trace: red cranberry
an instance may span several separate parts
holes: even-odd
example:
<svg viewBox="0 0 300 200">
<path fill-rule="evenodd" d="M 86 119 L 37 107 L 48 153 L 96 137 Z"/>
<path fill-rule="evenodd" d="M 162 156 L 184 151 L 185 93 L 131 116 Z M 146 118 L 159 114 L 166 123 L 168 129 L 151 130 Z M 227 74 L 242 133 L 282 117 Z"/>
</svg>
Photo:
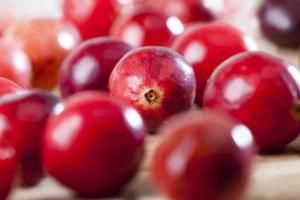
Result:
<svg viewBox="0 0 300 200">
<path fill-rule="evenodd" d="M 65 18 L 75 23 L 79 28 L 82 35 L 83 39 L 87 39 L 99 36 L 107 35 L 111 25 L 115 18 L 117 14 L 117 5 L 115 0 L 64 0 L 63 9 Z"/>
<path fill-rule="evenodd" d="M 8 79 L 0 77 L 0 96 L 12 93 L 15 93 L 23 90 L 23 88 L 16 83 Z"/>
<path fill-rule="evenodd" d="M 194 73 L 191 67 L 186 63 L 182 57 L 167 48 L 159 47 L 145 47 L 133 51 L 124 56 L 114 69 L 110 77 L 109 84 L 110 94 L 119 99 L 128 102 L 140 111 L 146 122 L 150 131 L 154 131 L 158 125 L 164 121 L 168 117 L 173 114 L 190 108 L 194 102 L 196 86 Z"/>
<path fill-rule="evenodd" d="M 165 193 L 173 200 L 195 200 L 204 199 L 208 200 L 241 199 L 248 182 L 255 150 L 251 133 L 248 128 L 236 121 L 231 116 L 221 113 L 206 110 L 204 111 L 193 111 L 178 115 L 169 120 L 159 131 L 162 136 L 160 144 L 154 153 L 153 159 L 151 165 L 151 173 L 153 179 L 161 191 Z"/>
<path fill-rule="evenodd" d="M 219 66 L 212 76 L 204 94 L 204 106 L 224 110 L 229 112 L 250 128 L 253 133 L 254 137 L 262 152 L 269 152 L 278 150 L 282 148 L 295 138 L 298 134 L 300 130 L 299 97 L 300 99 L 300 74 L 294 66 L 281 59 L 272 56 L 265 53 L 257 52 L 248 52 L 232 57 Z"/>
<path fill-rule="evenodd" d="M 40 175 L 33 176 L 36 174 L 42 174 L 42 168 L 40 163 L 41 139 L 48 117 L 56 105 L 60 102 L 58 98 L 47 91 L 39 90 L 30 90 L 25 92 L 7 95 L 1 98 L 0 103 L 0 111 L 2 118 L 8 122 L 8 126 L 3 126 L 0 132 L 0 135 L 6 135 L 12 142 L 18 154 L 18 157 L 23 169 L 22 172 L 24 177 L 22 181 L 24 185 L 32 185 L 39 181 Z"/>
<path fill-rule="evenodd" d="M 53 89 L 57 82 L 57 74 L 60 66 L 62 62 L 65 57 L 73 47 L 79 43 L 80 39 L 80 35 L 73 25 L 65 22 L 48 19 L 35 19 L 27 21 L 19 22 L 8 28 L 4 35 L 7 38 L 19 41 L 32 61 L 34 74 L 32 86 L 37 87 L 48 89 Z"/>
<path fill-rule="evenodd" d="M 264 35 L 271 41 L 280 46 L 295 48 L 299 47 L 300 43 L 300 11 L 299 13 L 300 1 L 298 0 L 264 0 L 258 12 L 259 21 L 261 30 Z"/>
<path fill-rule="evenodd" d="M 192 26 L 184 33 L 175 40 L 173 44 L 173 49 L 180 53 L 193 67 L 196 75 L 197 83 L 196 104 L 202 105 L 203 94 L 207 81 L 214 70 L 218 65 L 226 59 L 236 54 L 244 51 L 257 49 L 253 40 L 245 35 L 237 29 L 229 25 L 222 23 L 217 23 L 212 23 L 204 25 L 200 24 Z"/>
<path fill-rule="evenodd" d="M 20 48 L 18 44 L 12 41 L 5 40 L 0 38 L 0 76 L 3 77 L 7 78 L 14 81 L 20 85 L 21 86 L 25 88 L 29 87 L 31 84 L 32 72 L 31 63 L 29 58 L 27 54 Z"/>
<path fill-rule="evenodd" d="M 3 137 L 1 134 L 0 143 L 0 199 L 2 200 L 6 198 L 11 189 L 16 170 L 17 164 L 15 151 L 8 143 Z M 0 114 L 0 122 L 1 126 L 6 126 L 7 122 Z"/>
<path fill-rule="evenodd" d="M 74 190 L 84 196 L 103 196 L 115 194 L 131 179 L 138 169 L 142 159 L 145 131 L 142 118 L 134 109 L 124 104 L 118 103 L 106 95 L 98 92 L 83 92 L 70 97 L 65 103 L 65 107 L 62 112 L 51 117 L 46 131 L 44 145 L 44 165 L 49 174 L 66 186 Z"/>
<path fill-rule="evenodd" d="M 121 58 L 125 54 L 132 49 L 129 45 L 123 42 L 114 39 L 108 38 L 96 38 L 84 42 L 76 48 L 74 50 L 67 58 L 63 64 L 59 76 L 59 84 L 61 93 L 63 97 L 67 97 L 75 93 L 86 90 L 108 90 L 108 80 L 111 72 L 117 63 Z"/>
<path fill-rule="evenodd" d="M 161 0 L 160 3 L 155 3 L 155 4 L 159 10 L 160 10 L 169 16 L 175 16 L 187 23 L 196 22 L 204 22 L 211 21 L 217 19 L 219 15 L 220 15 L 224 12 L 225 8 L 225 4 L 224 0 Z"/>
<path fill-rule="evenodd" d="M 176 36 L 182 33 L 184 29 L 183 25 L 179 19 L 175 17 L 168 17 L 163 14 L 156 11 L 145 8 L 141 8 L 139 9 L 135 9 L 131 14 L 127 15 L 121 15 L 116 21 L 112 27 L 111 35 L 120 39 L 130 44 L 135 47 L 155 45 L 159 45 L 164 46 L 169 45 Z"/>
</svg>

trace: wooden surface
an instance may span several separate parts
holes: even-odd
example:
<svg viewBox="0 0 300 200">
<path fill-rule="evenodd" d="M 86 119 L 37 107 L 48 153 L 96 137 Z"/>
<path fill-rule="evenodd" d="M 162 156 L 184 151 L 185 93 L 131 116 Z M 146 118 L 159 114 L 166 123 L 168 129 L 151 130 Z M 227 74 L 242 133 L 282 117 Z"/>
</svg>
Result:
<svg viewBox="0 0 300 200">
<path fill-rule="evenodd" d="M 250 185 L 245 199 L 250 200 L 300 200 L 300 138 L 289 145 L 285 151 L 277 155 L 257 156 Z M 166 198 L 156 192 L 151 182 L 147 172 L 149 160 L 151 159 L 151 155 L 157 144 L 157 138 L 152 137 L 148 140 L 147 151 L 148 152 L 143 165 L 139 173 L 129 186 L 125 189 L 123 193 L 116 197 L 108 198 L 103 198 L 109 200 L 165 200 Z M 83 200 L 83 198 L 75 197 L 70 191 L 55 183 L 54 181 L 47 178 L 37 187 L 29 189 L 24 189 L 16 188 L 10 199 L 13 200 Z"/>
<path fill-rule="evenodd" d="M 246 196 L 246 200 L 300 200 L 300 137 L 288 147 L 284 153 L 270 156 L 257 156 L 249 189 Z M 255 4 L 258 1 L 252 0 L 248 0 L 244 1 L 240 0 L 232 0 L 243 4 L 242 10 L 231 19 L 226 20 L 251 36 L 258 42 L 259 49 L 285 58 L 296 65 L 299 63 L 299 53 L 295 51 L 280 49 L 263 39 L 258 30 L 257 21 L 254 16 Z M 147 151 L 148 154 L 144 165 L 143 165 L 139 174 L 123 193 L 119 197 L 105 198 L 109 200 L 163 200 L 165 198 L 158 194 L 153 187 L 148 176 L 147 169 L 147 164 L 156 145 L 158 139 L 152 138 L 148 140 Z M 56 184 L 54 181 L 47 178 L 37 187 L 29 189 L 24 189 L 16 188 L 12 194 L 10 200 L 82 200 L 82 199 L 74 197 L 70 191 Z"/>
</svg>

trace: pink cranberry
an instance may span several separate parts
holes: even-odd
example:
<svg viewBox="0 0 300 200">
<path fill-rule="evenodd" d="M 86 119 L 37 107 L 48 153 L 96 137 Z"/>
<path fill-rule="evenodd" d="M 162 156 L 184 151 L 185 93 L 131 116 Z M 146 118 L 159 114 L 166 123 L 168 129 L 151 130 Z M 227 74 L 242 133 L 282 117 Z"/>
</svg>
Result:
<svg viewBox="0 0 300 200">
<path fill-rule="evenodd" d="M 130 44 L 135 47 L 155 45 L 165 46 L 169 45 L 176 36 L 182 33 L 184 29 L 183 25 L 179 19 L 175 17 L 169 17 L 157 11 L 152 10 L 147 8 L 143 8 L 139 7 L 139 9 L 134 9 L 131 14 L 126 15 L 122 15 L 117 19 L 112 27 L 111 31 L 111 35 L 124 41 Z"/>
<path fill-rule="evenodd" d="M 154 131 L 158 125 L 162 123 L 166 118 L 173 114 L 190 108 L 194 102 L 196 86 L 194 73 L 192 68 L 186 63 L 182 57 L 167 48 L 161 47 L 145 47 L 133 51 L 124 56 L 114 69 L 110 77 L 109 84 L 110 94 L 118 99 L 128 102 L 140 111 L 146 122 L 150 131 Z"/>
<path fill-rule="evenodd" d="M 229 25 L 222 23 L 219 22 L 215 23 L 211 23 L 203 25 L 198 24 L 193 26 L 189 28 L 180 36 L 174 41 L 173 45 L 173 49 L 180 53 L 193 67 L 196 75 L 197 83 L 196 103 L 201 106 L 202 106 L 203 93 L 206 86 L 207 81 L 214 70 L 219 64 L 228 58 L 238 53 L 250 50 L 255 50 L 256 46 L 253 40 L 245 35 L 237 29 Z"/>
<path fill-rule="evenodd" d="M 204 106 L 207 107 L 228 111 L 234 116 L 250 128 L 259 147 L 261 152 L 270 152 L 280 150 L 297 136 L 300 130 L 299 97 L 300 99 L 300 74 L 296 67 L 279 58 L 260 52 L 249 52 L 237 55 L 229 59 L 219 66 L 212 76 L 204 94 Z"/>
<path fill-rule="evenodd" d="M 300 1 L 298 0 L 264 0 L 260 7 L 258 12 L 258 16 L 262 33 L 264 34 L 266 38 L 278 45 L 281 46 L 293 48 L 298 48 L 300 44 L 300 11 L 299 13 Z"/>
<path fill-rule="evenodd" d="M 70 50 L 80 42 L 80 36 L 77 30 L 73 25 L 62 21 L 58 21 L 49 19 L 32 19 L 32 20 L 20 22 L 15 24 L 9 28 L 7 30 L 4 34 L 5 37 L 11 39 L 18 41 L 23 47 L 26 52 L 29 56 L 33 65 L 34 76 L 32 86 L 47 89 L 52 89 L 56 86 L 57 82 L 57 74 L 60 66 L 63 60 Z"/>
<path fill-rule="evenodd" d="M 193 111 L 181 114 L 170 119 L 158 132 L 162 135 L 161 142 L 154 153 L 153 159 L 151 165 L 151 174 L 154 181 L 160 190 L 165 193 L 173 200 L 208 200 L 241 199 L 248 183 L 255 150 L 251 133 L 248 128 L 238 122 L 230 116 L 223 113 L 219 113 L 214 111 L 205 110 L 203 111 Z"/>
<path fill-rule="evenodd" d="M 20 93 L 7 95 L 1 98 L 0 103 L 0 113 L 3 120 L 7 121 L 7 126 L 3 125 L 1 130 L 0 135 L 6 135 L 11 141 L 17 152 L 19 161 L 22 166 L 22 173 L 23 177 L 22 181 L 24 185 L 29 186 L 34 184 L 39 181 L 42 173 L 42 168 L 40 162 L 41 140 L 48 118 L 48 117 L 56 105 L 60 102 L 58 98 L 47 91 L 39 90 L 30 90 Z"/>
<path fill-rule="evenodd" d="M 69 187 L 81 195 L 90 197 L 112 195 L 119 191 L 133 176 L 137 171 L 143 155 L 143 148 L 145 133 L 143 121 L 140 115 L 132 108 L 122 103 L 118 103 L 114 100 L 103 93 L 95 92 L 83 92 L 70 97 L 65 103 L 65 107 L 63 111 L 51 117 L 45 135 L 43 155 L 45 168 L 49 174 L 66 186 Z"/>
<path fill-rule="evenodd" d="M 6 198 L 9 193 L 11 189 L 16 170 L 17 166 L 16 156 L 15 151 L 9 144 L 5 137 L 4 138 L 2 134 L 0 140 L 0 199 L 3 200 Z M 1 126 L 6 126 L 7 123 L 0 113 L 0 122 Z"/>
<path fill-rule="evenodd" d="M 31 85 L 32 71 L 31 64 L 30 60 L 28 56 L 19 46 L 16 42 L 0 39 L 0 76 L 3 77 L 7 78 L 14 81 L 20 85 L 21 86 L 25 88 L 29 87 Z"/>
<path fill-rule="evenodd" d="M 0 77 L 0 96 L 12 93 L 16 93 L 23 90 L 23 88 L 16 83 L 8 79 Z"/>
<path fill-rule="evenodd" d="M 84 42 L 76 48 L 71 53 L 64 62 L 61 68 L 59 76 L 59 84 L 61 93 L 63 97 L 67 97 L 75 93 L 86 90 L 108 90 L 108 80 L 111 72 L 117 63 L 121 58 L 125 54 L 133 48 L 125 43 L 114 39 L 108 38 L 96 38 Z"/>
<path fill-rule="evenodd" d="M 115 0 L 64 0 L 63 9 L 65 18 L 75 23 L 79 28 L 82 35 L 83 39 L 87 39 L 99 36 L 103 36 L 107 35 L 111 25 L 113 22 L 117 14 L 117 4 Z"/>
</svg>

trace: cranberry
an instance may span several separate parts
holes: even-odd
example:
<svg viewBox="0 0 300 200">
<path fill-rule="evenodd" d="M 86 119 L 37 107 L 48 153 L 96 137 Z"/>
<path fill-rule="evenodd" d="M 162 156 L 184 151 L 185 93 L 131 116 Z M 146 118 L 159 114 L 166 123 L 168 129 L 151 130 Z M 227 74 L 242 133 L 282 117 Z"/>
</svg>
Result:
<svg viewBox="0 0 300 200">
<path fill-rule="evenodd" d="M 116 21 L 112 27 L 111 35 L 120 39 L 130 44 L 135 47 L 154 45 L 159 45 L 164 46 L 169 45 L 174 38 L 178 35 L 182 33 L 184 29 L 183 25 L 179 19 L 175 17 L 168 17 L 163 14 L 153 10 L 139 7 L 139 9 L 134 9 L 131 14 L 125 15 L 121 15 Z"/>
<path fill-rule="evenodd" d="M 41 139 L 48 117 L 56 105 L 60 102 L 58 98 L 47 91 L 39 90 L 30 90 L 20 93 L 10 94 L 3 97 L 0 101 L 0 113 L 3 119 L 7 121 L 8 126 L 3 126 L 0 132 L 0 135 L 6 135 L 11 141 L 17 152 L 19 160 L 22 166 L 23 180 L 23 184 L 29 186 L 34 184 L 39 180 L 42 169 L 41 165 L 39 161 L 40 159 Z"/>
<path fill-rule="evenodd" d="M 158 125 L 164 121 L 168 117 L 173 114 L 190 108 L 194 102 L 196 86 L 194 73 L 191 67 L 186 63 L 182 57 L 167 48 L 161 47 L 144 47 L 133 51 L 124 56 L 114 69 L 110 77 L 109 84 L 110 94 L 119 99 L 128 102 L 139 110 L 143 116 L 147 124 L 150 131 L 154 131 Z"/>
<path fill-rule="evenodd" d="M 65 108 L 61 113 L 53 115 L 50 119 L 45 135 L 43 155 L 44 155 L 44 165 L 49 174 L 66 186 L 76 191 L 81 195 L 90 197 L 112 195 L 119 191 L 133 176 L 137 171 L 142 159 L 145 131 L 142 118 L 133 108 L 122 103 L 118 103 L 114 100 L 106 95 L 99 92 L 83 92 L 70 97 L 65 103 Z"/>
<path fill-rule="evenodd" d="M 32 73 L 31 63 L 29 58 L 27 54 L 20 48 L 18 44 L 12 41 L 5 40 L 0 38 L 0 76 L 3 77 L 7 78 L 14 81 L 20 85 L 21 86 L 25 88 L 29 87 L 31 83 Z"/>
<path fill-rule="evenodd" d="M 16 83 L 8 79 L 0 77 L 0 96 L 12 93 L 16 93 L 23 90 L 23 88 Z"/>
<path fill-rule="evenodd" d="M 258 14 L 260 25 L 261 30 L 264 35 L 271 41 L 280 46 L 295 48 L 299 47 L 300 43 L 300 11 L 299 13 L 300 1 L 298 0 L 264 0 L 260 8 L 259 9 Z"/>
<path fill-rule="evenodd" d="M 83 38 L 86 39 L 92 38 L 94 37 L 107 35 L 111 25 L 113 22 L 117 14 L 117 3 L 113 0 L 64 0 L 63 9 L 65 18 L 75 23 L 79 28 Z"/>
<path fill-rule="evenodd" d="M 180 36 L 174 41 L 173 45 L 173 49 L 180 53 L 193 67 L 196 75 L 197 83 L 196 103 L 201 106 L 202 104 L 203 94 L 207 81 L 215 68 L 222 62 L 226 59 L 238 53 L 245 51 L 257 49 L 254 41 L 235 28 L 229 25 L 222 23 L 218 22 L 216 23 L 211 23 L 203 25 L 198 24 L 193 26 L 188 29 Z"/>
<path fill-rule="evenodd" d="M 160 3 L 155 3 L 158 9 L 169 16 L 175 16 L 187 23 L 198 22 L 206 22 L 211 21 L 216 19 L 224 12 L 225 8 L 225 1 L 223 0 L 168 0 L 161 0 Z"/>
<path fill-rule="evenodd" d="M 204 106 L 224 110 L 229 112 L 238 119 L 250 128 L 259 147 L 261 152 L 270 152 L 280 150 L 297 136 L 300 130 L 299 97 L 300 99 L 300 74 L 294 66 L 279 58 L 260 52 L 247 52 L 233 57 L 224 62 L 214 73 L 211 78 L 204 94 Z"/>
<path fill-rule="evenodd" d="M 8 143 L 5 138 L 1 135 L 0 142 L 0 199 L 2 200 L 6 198 L 11 189 L 16 170 L 17 164 L 15 151 Z M 0 122 L 1 126 L 6 126 L 7 123 L 5 119 L 3 119 L 0 113 Z"/>
<path fill-rule="evenodd" d="M 153 159 L 151 165 L 151 173 L 154 181 L 161 190 L 174 200 L 191 200 L 208 199 L 212 200 L 237 199 L 241 198 L 249 180 L 255 149 L 251 133 L 248 128 L 238 122 L 230 116 L 223 113 L 219 113 L 214 111 L 205 110 L 203 111 L 193 111 L 181 114 L 170 119 L 158 132 L 162 135 L 161 142 L 154 153 Z"/>
<path fill-rule="evenodd" d="M 74 50 L 67 58 L 63 64 L 59 76 L 59 84 L 61 93 L 63 97 L 67 97 L 75 93 L 86 90 L 108 90 L 108 80 L 111 73 L 116 64 L 121 58 L 125 54 L 132 49 L 129 45 L 123 42 L 114 39 L 108 38 L 96 38 L 84 42 L 76 48 Z"/>
<path fill-rule="evenodd" d="M 19 22 L 8 28 L 4 35 L 7 38 L 19 41 L 25 50 L 28 54 L 32 62 L 33 66 L 34 75 L 33 80 L 33 87 L 38 87 L 46 89 L 53 89 L 57 82 L 57 73 L 62 62 L 65 57 L 73 47 L 79 43 L 80 39 L 79 34 L 73 25 L 65 22 L 48 19 L 34 19 L 27 21 Z"/>
</svg>

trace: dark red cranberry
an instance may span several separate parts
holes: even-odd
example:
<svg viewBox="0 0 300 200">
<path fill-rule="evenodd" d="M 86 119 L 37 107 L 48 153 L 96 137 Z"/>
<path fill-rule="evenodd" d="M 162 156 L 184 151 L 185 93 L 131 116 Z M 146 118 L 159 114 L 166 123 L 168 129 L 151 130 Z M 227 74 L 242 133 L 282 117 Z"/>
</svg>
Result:
<svg viewBox="0 0 300 200">
<path fill-rule="evenodd" d="M 34 75 L 33 78 L 32 86 L 35 87 L 47 89 L 52 89 L 56 86 L 59 67 L 60 67 L 62 62 L 67 55 L 81 40 L 79 33 L 73 24 L 62 21 L 50 19 L 33 19 L 29 20 L 18 22 L 9 27 L 4 34 L 4 37 L 10 39 L 14 40 L 20 43 L 29 57 L 32 63 Z"/>
<path fill-rule="evenodd" d="M 0 76 L 11 80 L 17 83 L 21 86 L 25 88 L 27 88 L 31 85 L 32 73 L 32 68 L 30 60 L 28 56 L 15 41 L 0 39 Z"/>
<path fill-rule="evenodd" d="M 160 128 L 159 133 L 162 137 L 159 145 L 153 155 L 151 166 L 151 174 L 154 181 L 160 190 L 165 193 L 173 200 L 208 200 L 241 199 L 250 177 L 251 168 L 255 150 L 251 133 L 248 128 L 238 122 L 230 116 L 226 114 L 213 111 L 203 110 L 205 111 L 193 111 L 181 114 L 170 119 L 164 126 Z"/>
<path fill-rule="evenodd" d="M 20 93 L 6 95 L 0 99 L 0 115 L 6 120 L 8 125 L 1 129 L 0 134 L 6 135 L 11 141 L 17 152 L 22 171 L 22 183 L 26 186 L 30 186 L 38 182 L 41 177 L 42 169 L 40 162 L 41 140 L 48 118 L 53 109 L 60 101 L 57 97 L 47 91 L 39 90 L 29 90 L 24 92 Z"/>
<path fill-rule="evenodd" d="M 132 51 L 123 57 L 114 69 L 110 77 L 109 84 L 110 94 L 120 100 L 128 102 L 140 111 L 146 122 L 150 131 L 154 131 L 166 118 L 173 114 L 190 108 L 194 102 L 196 86 L 196 81 L 192 67 L 188 65 L 182 57 L 168 48 L 160 47 L 145 47 Z"/>
<path fill-rule="evenodd" d="M 16 93 L 21 91 L 24 89 L 21 86 L 14 82 L 8 79 L 0 77 L 0 96 L 12 93 Z"/>
<path fill-rule="evenodd" d="M 122 103 L 118 103 L 107 95 L 103 93 L 95 92 L 83 92 L 70 97 L 65 103 L 65 108 L 61 113 L 55 114 L 51 117 L 45 134 L 43 155 L 45 168 L 50 175 L 66 186 L 72 189 L 81 195 L 91 197 L 111 195 L 120 191 L 123 187 L 133 176 L 137 171 L 142 160 L 145 131 L 143 121 L 138 112 L 129 106 Z"/>
<path fill-rule="evenodd" d="M 216 69 L 209 82 L 204 94 L 204 106 L 207 107 L 228 111 L 234 116 L 250 128 L 259 147 L 261 152 L 270 152 L 280 150 L 296 137 L 299 133 L 300 129 L 300 105 L 299 101 L 300 95 L 300 74 L 296 67 L 279 58 L 260 52 L 247 52 L 235 56 L 227 60 Z"/>
<path fill-rule="evenodd" d="M 13 181 L 15 174 L 17 166 L 17 162 L 15 150 L 13 148 L 2 134 L 0 137 L 0 199 L 2 200 L 6 199 L 6 198 L 11 190 Z M 1 127 L 6 127 L 8 124 L 7 120 L 0 113 L 0 123 Z"/>
<path fill-rule="evenodd" d="M 197 80 L 197 84 L 196 103 L 202 107 L 203 93 L 206 86 L 207 81 L 214 70 L 219 64 L 228 58 L 238 53 L 250 50 L 255 50 L 256 46 L 253 40 L 245 35 L 237 29 L 229 25 L 223 23 L 217 22 L 218 23 L 200 24 L 194 25 L 189 28 L 180 36 L 174 41 L 172 48 L 178 52 L 193 66 Z"/>
<path fill-rule="evenodd" d="M 265 37 L 274 43 L 280 46 L 286 47 L 295 48 L 299 47 L 300 43 L 300 11 L 299 13 L 300 1 L 298 0 L 264 0 L 259 9 L 258 14 L 260 25 L 261 30 Z"/>
<path fill-rule="evenodd" d="M 178 18 L 174 17 L 168 17 L 160 12 L 145 8 L 139 8 L 140 9 L 135 9 L 129 14 L 125 15 L 121 15 L 116 21 L 112 27 L 111 35 L 124 41 L 130 44 L 135 47 L 147 46 L 154 45 L 166 46 L 170 44 L 175 37 L 183 32 L 184 26 Z"/>
<path fill-rule="evenodd" d="M 87 39 L 99 36 L 103 36 L 107 35 L 111 25 L 113 22 L 117 14 L 117 4 L 115 0 L 64 0 L 63 9 L 65 18 L 71 21 L 77 25 L 82 35 L 83 39 Z"/>
<path fill-rule="evenodd" d="M 117 63 L 121 58 L 125 54 L 133 48 L 125 43 L 118 40 L 113 39 L 109 38 L 96 38 L 84 42 L 76 48 L 74 50 L 67 58 L 63 64 L 60 71 L 59 78 L 59 84 L 61 93 L 63 97 L 67 97 L 75 93 L 86 90 L 108 90 L 108 80 L 111 72 Z"/>
</svg>

